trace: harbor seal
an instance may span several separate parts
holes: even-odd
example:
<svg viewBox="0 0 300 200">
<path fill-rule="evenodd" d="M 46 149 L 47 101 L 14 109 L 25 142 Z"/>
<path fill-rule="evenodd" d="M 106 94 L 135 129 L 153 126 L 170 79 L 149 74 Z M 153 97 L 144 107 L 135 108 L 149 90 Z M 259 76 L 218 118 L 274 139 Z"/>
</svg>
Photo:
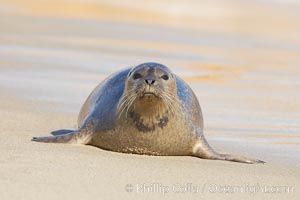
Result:
<svg viewBox="0 0 300 200">
<path fill-rule="evenodd" d="M 95 146 L 103 149 L 118 152 L 150 155 L 171 156 L 193 156 L 205 159 L 223 160 L 247 163 L 265 163 L 261 160 L 227 154 L 222 154 L 214 151 L 205 138 L 203 134 L 203 119 L 201 109 L 198 101 L 193 91 L 181 78 L 176 75 L 167 67 L 160 63 L 145 63 L 118 72 L 110 76 L 97 86 L 89 96 L 83 105 L 78 118 L 78 129 L 73 131 L 59 131 L 53 132 L 54 136 L 40 137 L 35 137 L 31 140 L 38 142 L 84 144 Z"/>
</svg>

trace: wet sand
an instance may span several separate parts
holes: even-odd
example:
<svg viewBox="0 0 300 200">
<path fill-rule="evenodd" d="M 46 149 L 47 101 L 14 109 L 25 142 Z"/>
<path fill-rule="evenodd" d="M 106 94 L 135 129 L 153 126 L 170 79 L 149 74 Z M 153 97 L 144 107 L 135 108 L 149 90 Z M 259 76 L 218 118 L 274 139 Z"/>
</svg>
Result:
<svg viewBox="0 0 300 200">
<path fill-rule="evenodd" d="M 16 1 L 0 0 L 0 160 L 0 199 L 130 199 L 139 198 L 152 199 L 161 198 L 180 199 L 184 198 L 203 199 L 299 199 L 300 127 L 299 123 L 300 115 L 300 67 L 300 21 L 299 4 L 282 4 L 278 1 L 257 1 L 250 3 L 239 1 L 216 1 L 207 4 L 194 1 L 186 3 L 176 1 L 171 4 L 155 2 L 145 6 L 137 1 L 90 1 L 86 4 L 79 1 Z M 253 165 L 205 160 L 189 157 L 151 157 L 115 153 L 88 146 L 44 144 L 30 142 L 32 136 L 47 135 L 51 131 L 63 128 L 76 128 L 77 115 L 82 104 L 93 88 L 111 72 L 146 61 L 154 61 L 166 64 L 191 85 L 201 103 L 205 122 L 205 135 L 213 147 L 220 151 L 251 156 L 266 161 L 266 165 Z M 239 186 L 245 188 L 258 187 L 289 186 L 290 192 L 245 191 L 229 192 L 215 191 L 215 186 Z"/>
</svg>

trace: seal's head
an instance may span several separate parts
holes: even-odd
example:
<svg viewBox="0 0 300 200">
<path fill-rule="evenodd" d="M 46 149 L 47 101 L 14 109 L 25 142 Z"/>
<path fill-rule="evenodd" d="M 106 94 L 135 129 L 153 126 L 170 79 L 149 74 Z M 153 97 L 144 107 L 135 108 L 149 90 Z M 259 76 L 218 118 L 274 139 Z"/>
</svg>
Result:
<svg viewBox="0 0 300 200">
<path fill-rule="evenodd" d="M 148 114 L 152 114 L 155 112 L 167 112 L 168 110 L 172 111 L 174 105 L 173 101 L 177 99 L 176 84 L 176 80 L 175 75 L 171 72 L 169 68 L 161 64 L 155 63 L 144 63 L 135 67 L 128 73 L 124 93 L 119 105 L 120 112 L 131 109 L 140 113 Z"/>
</svg>

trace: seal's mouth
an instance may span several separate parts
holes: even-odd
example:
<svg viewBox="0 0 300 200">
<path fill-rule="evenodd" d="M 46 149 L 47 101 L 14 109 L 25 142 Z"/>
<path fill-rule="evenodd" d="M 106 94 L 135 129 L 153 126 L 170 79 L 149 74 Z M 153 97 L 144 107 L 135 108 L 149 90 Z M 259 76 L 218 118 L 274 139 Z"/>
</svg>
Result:
<svg viewBox="0 0 300 200">
<path fill-rule="evenodd" d="M 139 96 L 140 100 L 145 101 L 145 100 L 147 101 L 154 102 L 156 100 L 160 99 L 159 96 L 159 92 L 155 89 L 157 88 L 151 87 L 146 87 L 141 90 L 140 89 Z"/>
<path fill-rule="evenodd" d="M 145 92 L 143 93 L 142 93 L 141 97 L 146 97 L 150 98 L 154 97 L 158 97 L 155 93 L 151 92 Z"/>
</svg>

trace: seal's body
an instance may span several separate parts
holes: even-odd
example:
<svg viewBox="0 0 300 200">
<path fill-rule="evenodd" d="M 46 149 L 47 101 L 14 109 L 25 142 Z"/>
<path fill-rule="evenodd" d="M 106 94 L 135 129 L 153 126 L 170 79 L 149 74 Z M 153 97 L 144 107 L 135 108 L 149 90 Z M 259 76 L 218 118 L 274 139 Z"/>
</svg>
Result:
<svg viewBox="0 0 300 200">
<path fill-rule="evenodd" d="M 33 141 L 41 142 L 70 143 L 87 144 L 108 150 L 127 153 L 154 155 L 185 155 L 196 156 L 201 158 L 225 160 L 249 163 L 263 163 L 263 161 L 227 154 L 220 154 L 214 151 L 208 144 L 203 134 L 203 120 L 200 106 L 196 97 L 192 90 L 184 81 L 174 74 L 166 67 L 157 63 L 145 63 L 135 67 L 113 74 L 96 87 L 84 104 L 79 115 L 78 120 L 79 129 L 66 134 L 54 136 L 33 138 Z"/>
</svg>

